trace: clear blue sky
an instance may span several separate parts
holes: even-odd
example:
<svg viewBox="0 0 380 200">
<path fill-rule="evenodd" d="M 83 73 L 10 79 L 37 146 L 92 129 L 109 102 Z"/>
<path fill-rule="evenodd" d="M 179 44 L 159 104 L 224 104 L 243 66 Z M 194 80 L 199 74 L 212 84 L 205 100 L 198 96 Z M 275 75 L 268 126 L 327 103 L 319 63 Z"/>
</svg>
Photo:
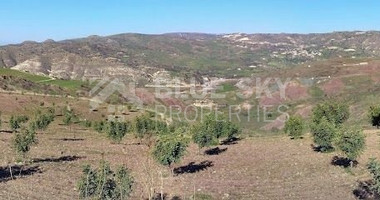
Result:
<svg viewBox="0 0 380 200">
<path fill-rule="evenodd" d="M 253 0 L 95 0 L 3 0 L 0 5 L 0 44 L 17 43 L 26 40 L 42 41 L 48 38 L 58 40 L 81 37 L 92 35 L 107 35 L 128 32 L 148 33 L 187 32 L 228 33 L 232 32 L 261 33 L 276 33 L 283 32 L 300 33 L 363 30 L 380 30 L 380 0 L 263 0 L 259 1 Z"/>
</svg>

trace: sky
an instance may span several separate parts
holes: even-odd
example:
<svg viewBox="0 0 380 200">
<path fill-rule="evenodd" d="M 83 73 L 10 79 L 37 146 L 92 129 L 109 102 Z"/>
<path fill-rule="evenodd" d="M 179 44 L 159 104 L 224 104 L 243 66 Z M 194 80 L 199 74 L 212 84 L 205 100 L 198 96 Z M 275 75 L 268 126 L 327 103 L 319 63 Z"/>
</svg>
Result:
<svg viewBox="0 0 380 200">
<path fill-rule="evenodd" d="M 136 33 L 156 34 L 173 32 L 234 33 L 238 32 L 251 33 L 317 33 L 338 31 L 373 30 L 380 30 L 380 0 L 374 0 L 239 0 L 64 0 L 60 1 L 50 0 L 3 0 L 0 5 L 0 44 L 19 43 L 26 40 L 41 41 L 48 39 L 59 40 L 84 37 L 91 35 L 108 35 L 131 32 Z"/>
</svg>

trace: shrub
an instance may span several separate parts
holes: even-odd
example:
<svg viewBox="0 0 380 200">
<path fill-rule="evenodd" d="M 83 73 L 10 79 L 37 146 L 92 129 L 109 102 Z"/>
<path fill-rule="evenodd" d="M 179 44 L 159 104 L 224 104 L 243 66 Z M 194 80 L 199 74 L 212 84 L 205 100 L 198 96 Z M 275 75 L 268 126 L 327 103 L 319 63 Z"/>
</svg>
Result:
<svg viewBox="0 0 380 200">
<path fill-rule="evenodd" d="M 108 162 L 101 161 L 99 169 L 92 169 L 90 165 L 84 166 L 83 170 L 83 174 L 78 183 L 79 195 L 81 199 L 101 199 L 99 200 L 108 199 L 123 199 L 121 200 L 129 199 L 134 181 L 128 169 L 124 167 L 118 167 L 115 174 L 111 169 Z"/>
<path fill-rule="evenodd" d="M 227 120 L 223 117 L 218 117 L 218 116 L 214 114 L 210 114 L 205 117 L 205 119 L 193 128 L 193 139 L 194 143 L 198 144 L 198 147 L 201 148 L 210 146 L 217 145 L 219 141 L 219 139 L 225 138 L 227 139 L 231 139 L 240 133 L 241 131 L 237 125 Z"/>
<path fill-rule="evenodd" d="M 35 132 L 33 129 L 24 129 L 26 128 L 22 129 L 20 133 L 16 133 L 13 140 L 13 146 L 16 152 L 24 157 L 27 152 L 29 152 L 30 148 L 31 145 L 36 143 Z"/>
<path fill-rule="evenodd" d="M 321 119 L 324 118 L 329 122 L 334 124 L 335 126 L 339 126 L 349 118 L 349 106 L 346 104 L 333 101 L 327 101 L 325 102 L 317 105 L 313 110 L 312 121 L 317 124 L 320 123 Z"/>
<path fill-rule="evenodd" d="M 299 116 L 291 116 L 285 124 L 285 130 L 284 128 L 285 133 L 289 134 L 289 136 L 295 139 L 298 139 L 302 137 L 304 128 L 304 123 L 303 119 Z"/>
<path fill-rule="evenodd" d="M 50 123 L 54 121 L 55 116 L 54 113 L 50 112 L 43 114 L 41 113 L 37 114 L 32 124 L 34 124 L 35 128 L 39 130 L 46 130 Z"/>
<path fill-rule="evenodd" d="M 14 133 L 15 132 L 17 131 L 17 129 L 21 128 L 21 124 L 26 122 L 30 119 L 26 116 L 14 116 L 12 115 L 9 122 L 10 123 L 10 127 Z"/>
<path fill-rule="evenodd" d="M 205 131 L 201 129 L 195 128 L 195 130 L 193 136 L 193 142 L 198 145 L 199 149 L 203 148 L 204 147 L 208 147 L 213 146 L 218 144 L 218 140 L 217 139 L 212 133 Z"/>
<path fill-rule="evenodd" d="M 132 187 L 134 182 L 133 178 L 130 174 L 129 170 L 126 168 L 122 166 L 117 169 L 115 179 L 116 184 L 116 188 L 115 191 L 116 195 L 115 195 L 117 199 L 127 199 L 130 195 L 132 192 Z"/>
<path fill-rule="evenodd" d="M 369 110 L 369 116 L 372 126 L 377 126 L 375 127 L 380 128 L 380 105 L 375 105 L 377 106 L 371 106 Z"/>
<path fill-rule="evenodd" d="M 155 134 L 164 133 L 169 131 L 169 128 L 165 122 L 155 120 L 151 119 L 148 115 L 142 115 L 144 116 L 140 116 L 136 117 L 134 122 L 135 134 L 136 137 L 141 139 L 147 136 L 151 136 Z"/>
<path fill-rule="evenodd" d="M 362 131 L 362 130 L 356 127 L 351 127 L 349 128 L 343 128 L 339 130 L 339 138 L 336 145 L 338 149 L 344 153 L 347 157 L 349 159 L 354 162 L 357 158 L 363 151 L 365 147 L 365 136 Z"/>
<path fill-rule="evenodd" d="M 121 141 L 122 139 L 126 134 L 126 133 L 130 131 L 131 127 L 130 123 L 128 122 L 119 122 L 109 121 L 106 129 L 107 135 L 109 138 L 117 142 Z"/>
<path fill-rule="evenodd" d="M 183 136 L 176 133 L 173 134 L 163 135 L 162 134 L 156 143 L 153 149 L 152 154 L 155 160 L 161 164 L 170 168 L 173 163 L 179 163 L 182 158 L 185 154 L 187 146 L 188 146 L 188 142 Z"/>
<path fill-rule="evenodd" d="M 313 123 L 311 126 L 311 130 L 314 140 L 314 141 L 319 147 L 322 152 L 326 152 L 334 149 L 333 147 L 333 143 L 336 137 L 337 133 L 337 131 L 335 125 L 327 120 L 326 117 L 322 117 L 322 119 L 318 122 L 320 123 Z"/>
<path fill-rule="evenodd" d="M 81 125 L 87 128 L 93 127 L 92 126 L 92 121 L 86 120 L 84 120 L 80 122 Z"/>
<path fill-rule="evenodd" d="M 106 122 L 102 121 L 98 122 L 94 122 L 93 125 L 93 129 L 98 132 L 101 133 L 105 130 L 105 128 Z"/>
<path fill-rule="evenodd" d="M 64 108 L 64 112 L 63 116 L 64 114 L 63 123 L 66 125 L 71 125 L 77 118 L 73 110 L 68 108 L 66 108 L 65 110 Z"/>
<path fill-rule="evenodd" d="M 380 164 L 377 160 L 372 158 L 368 164 L 367 163 L 367 168 L 372 176 L 373 178 L 371 188 L 372 191 L 378 194 L 380 194 Z"/>
</svg>

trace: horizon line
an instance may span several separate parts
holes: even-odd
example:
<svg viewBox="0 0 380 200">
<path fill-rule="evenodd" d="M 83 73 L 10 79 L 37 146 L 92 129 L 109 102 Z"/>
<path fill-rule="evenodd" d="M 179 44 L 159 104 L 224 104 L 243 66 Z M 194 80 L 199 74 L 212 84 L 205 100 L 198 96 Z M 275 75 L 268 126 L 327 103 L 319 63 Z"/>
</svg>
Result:
<svg viewBox="0 0 380 200">
<path fill-rule="evenodd" d="M 41 40 L 26 40 L 28 39 L 18 42 L 10 42 L 0 41 L 0 47 L 11 45 L 20 45 L 24 43 L 30 42 L 37 43 L 42 43 L 49 40 L 53 40 L 55 42 L 62 42 L 66 41 L 84 39 L 92 37 L 110 37 L 120 35 L 131 34 L 152 36 L 156 36 L 174 34 L 196 34 L 213 35 L 217 36 L 218 35 L 241 34 L 254 35 L 268 34 L 279 35 L 283 34 L 290 35 L 301 35 L 324 34 L 342 33 L 367 32 L 380 32 L 380 30 L 335 30 L 337 31 L 315 32 L 249 32 L 251 33 L 245 32 L 226 32 L 222 33 L 210 32 L 185 31 L 184 32 L 178 31 L 170 32 L 154 33 L 132 32 L 123 32 L 111 34 L 102 34 L 98 35 L 98 34 L 87 35 L 70 38 L 60 39 L 56 40 L 54 39 L 48 38 Z"/>
</svg>

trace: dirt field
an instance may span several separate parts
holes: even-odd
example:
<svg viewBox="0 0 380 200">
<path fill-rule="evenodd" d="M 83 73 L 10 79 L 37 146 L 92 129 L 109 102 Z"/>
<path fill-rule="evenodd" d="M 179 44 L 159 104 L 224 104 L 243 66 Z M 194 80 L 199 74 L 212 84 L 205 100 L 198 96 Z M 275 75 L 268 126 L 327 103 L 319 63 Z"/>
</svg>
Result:
<svg viewBox="0 0 380 200">
<path fill-rule="evenodd" d="M 167 168 L 158 167 L 154 162 L 147 162 L 147 147 L 143 145 L 136 145 L 137 141 L 130 137 L 125 139 L 121 144 L 113 144 L 102 135 L 79 127 L 75 127 L 76 139 L 73 138 L 73 133 L 68 131 L 66 127 L 59 125 L 59 117 L 47 131 L 38 134 L 38 144 L 33 148 L 28 156 L 34 160 L 32 164 L 23 167 L 22 177 L 16 172 L 18 168 L 14 167 L 14 181 L 10 178 L 7 165 L 14 162 L 14 155 L 10 147 L 11 133 L 0 133 L 1 158 L 0 185 L 0 199 L 78 199 L 78 192 L 76 188 L 76 183 L 81 174 L 82 166 L 87 163 L 97 166 L 100 159 L 104 159 L 110 162 L 112 166 L 123 164 L 131 169 L 136 182 L 132 199 L 143 199 L 148 196 L 145 188 L 147 176 L 152 175 L 156 192 L 164 191 L 170 198 L 176 196 L 186 200 L 195 193 L 209 195 L 216 199 L 333 199 L 356 199 L 352 192 L 356 187 L 358 180 L 364 180 L 368 178 L 364 168 L 369 157 L 379 157 L 379 137 L 377 131 L 366 131 L 367 139 L 367 150 L 359 161 L 359 165 L 351 173 L 341 167 L 332 165 L 331 160 L 336 153 L 324 154 L 313 151 L 311 139 L 307 136 L 304 140 L 291 140 L 284 136 L 273 137 L 247 138 L 230 145 L 220 145 L 219 155 L 199 155 L 196 147 L 192 145 L 182 163 L 176 165 L 176 176 L 171 176 Z M 160 175 L 154 172 L 163 172 L 162 179 Z"/>
</svg>

